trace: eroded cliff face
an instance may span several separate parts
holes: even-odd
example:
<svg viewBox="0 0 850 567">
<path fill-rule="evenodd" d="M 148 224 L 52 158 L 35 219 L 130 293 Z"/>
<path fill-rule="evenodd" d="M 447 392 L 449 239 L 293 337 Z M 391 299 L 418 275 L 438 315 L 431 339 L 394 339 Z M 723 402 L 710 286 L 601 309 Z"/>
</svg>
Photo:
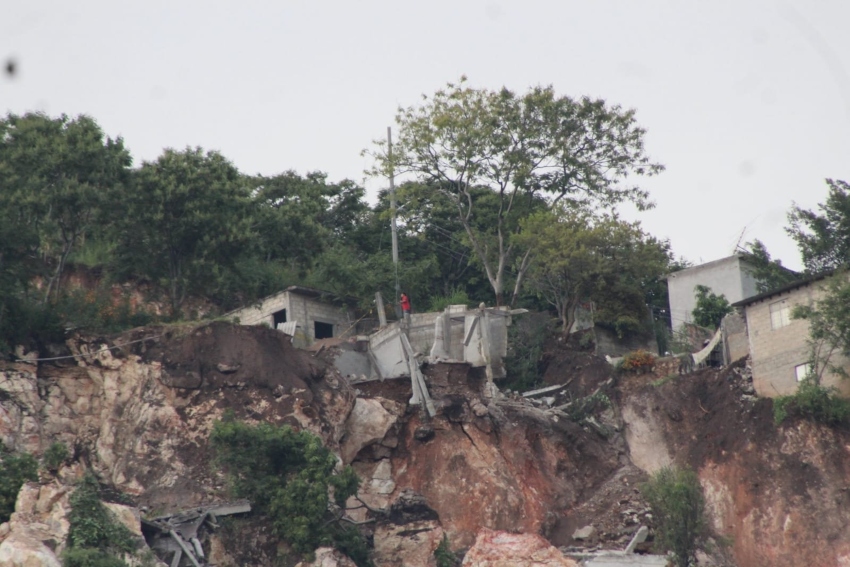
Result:
<svg viewBox="0 0 850 567">
<path fill-rule="evenodd" d="M 781 426 L 774 425 L 771 401 L 752 396 L 746 364 L 742 361 L 727 370 L 708 369 L 655 387 L 648 378 L 634 377 L 624 382 L 619 391 L 632 459 L 649 473 L 671 462 L 691 467 L 698 472 L 706 497 L 712 526 L 717 534 L 727 536 L 737 564 L 741 566 L 771 565 L 781 567 L 807 565 L 827 567 L 850 565 L 850 434 L 846 429 L 834 429 L 805 421 L 788 420 Z"/>
<path fill-rule="evenodd" d="M 424 369 L 439 415 L 429 419 L 409 404 L 410 386 L 407 380 L 363 383 L 353 388 L 319 357 L 294 349 L 284 335 L 269 329 L 215 323 L 199 327 L 141 329 L 110 340 L 74 338 L 67 345 L 77 357 L 53 363 L 7 365 L 0 376 L 0 438 L 8 447 L 40 454 L 51 442 L 62 441 L 73 450 L 73 465 L 24 489 L 13 521 L 0 528 L 0 557 L 55 558 L 64 545 L 68 496 L 85 467 L 134 500 L 136 507 L 122 512 L 129 526 L 140 509 L 161 514 L 226 499 L 225 478 L 213 465 L 207 440 L 214 422 L 229 410 L 239 419 L 292 425 L 319 434 L 329 448 L 357 470 L 363 481 L 358 497 L 368 505 L 350 513 L 352 520 L 365 522 L 378 566 L 435 565 L 433 552 L 445 533 L 455 549 L 515 541 L 497 531 L 540 535 L 556 545 L 622 549 L 641 523 L 652 523 L 637 488 L 649 472 L 672 462 L 699 470 L 716 534 L 729 536 L 736 565 L 850 565 L 847 476 L 850 454 L 849 433 L 801 422 L 774 427 L 769 402 L 749 395 L 744 366 L 722 371 L 709 370 L 654 386 L 652 375 L 612 377 L 606 365 L 588 354 L 567 353 L 550 366 L 547 383 L 569 383 L 560 399 L 576 398 L 601 389 L 614 400 L 614 408 L 596 416 L 599 426 L 585 427 L 511 395 L 494 401 L 482 396 L 484 375 L 463 365 L 439 364 Z M 241 519 L 242 531 L 215 532 L 204 544 L 208 560 L 224 565 L 272 565 L 282 549 L 260 517 Z M 526 555 L 557 558 L 560 553 L 531 538 Z M 487 550 L 469 556 L 482 564 L 500 552 Z M 318 561 L 340 561 L 328 550 Z"/>
</svg>

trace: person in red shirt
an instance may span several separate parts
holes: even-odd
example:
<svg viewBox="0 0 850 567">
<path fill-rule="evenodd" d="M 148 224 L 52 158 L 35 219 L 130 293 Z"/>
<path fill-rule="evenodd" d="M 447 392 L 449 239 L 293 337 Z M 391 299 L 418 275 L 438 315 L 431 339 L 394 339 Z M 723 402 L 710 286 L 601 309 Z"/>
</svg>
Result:
<svg viewBox="0 0 850 567">
<path fill-rule="evenodd" d="M 400 304 L 404 317 L 409 316 L 411 311 L 411 306 L 409 298 L 405 293 L 400 293 Z"/>
</svg>

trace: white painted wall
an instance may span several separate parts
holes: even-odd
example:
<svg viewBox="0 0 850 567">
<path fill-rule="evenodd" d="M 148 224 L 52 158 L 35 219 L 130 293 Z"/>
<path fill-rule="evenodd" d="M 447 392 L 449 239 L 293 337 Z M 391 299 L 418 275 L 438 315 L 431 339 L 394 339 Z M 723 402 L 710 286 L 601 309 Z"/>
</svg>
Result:
<svg viewBox="0 0 850 567">
<path fill-rule="evenodd" d="M 694 288 L 698 285 L 704 285 L 710 288 L 713 293 L 724 295 L 730 304 L 757 295 L 756 282 L 746 264 L 738 254 L 725 258 L 669 274 L 667 278 L 669 299 L 673 329 L 679 329 L 683 324 L 692 322 L 692 312 L 696 305 Z"/>
</svg>

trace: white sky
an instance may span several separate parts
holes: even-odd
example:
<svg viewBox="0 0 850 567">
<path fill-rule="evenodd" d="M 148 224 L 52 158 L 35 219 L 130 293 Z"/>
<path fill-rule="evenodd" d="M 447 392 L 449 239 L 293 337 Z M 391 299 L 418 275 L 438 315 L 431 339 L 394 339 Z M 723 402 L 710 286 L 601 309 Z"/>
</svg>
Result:
<svg viewBox="0 0 850 567">
<path fill-rule="evenodd" d="M 20 72 L 12 79 L 0 77 L 0 111 L 91 114 L 110 136 L 122 135 L 137 162 L 155 159 L 164 147 L 200 146 L 221 151 L 246 173 L 323 170 L 334 180 L 346 177 L 362 182 L 366 162 L 359 152 L 384 134 L 398 106 L 415 105 L 421 97 L 466 74 L 472 86 L 523 90 L 534 84 L 552 84 L 560 94 L 595 96 L 636 110 L 639 123 L 648 130 L 647 150 L 668 171 L 643 183 L 657 203 L 656 210 L 635 215 L 653 235 L 670 239 L 676 253 L 698 263 L 729 255 L 743 230 L 745 241 L 758 238 L 790 268 L 800 267 L 797 250 L 783 230 L 792 201 L 811 208 L 826 197 L 825 177 L 850 180 L 850 1 L 682 0 L 419 1 L 219 1 L 179 0 L 146 2 L 5 0 L 0 5 L 0 60 L 15 58 Z M 383 184 L 378 179 L 366 182 L 372 192 Z"/>
</svg>

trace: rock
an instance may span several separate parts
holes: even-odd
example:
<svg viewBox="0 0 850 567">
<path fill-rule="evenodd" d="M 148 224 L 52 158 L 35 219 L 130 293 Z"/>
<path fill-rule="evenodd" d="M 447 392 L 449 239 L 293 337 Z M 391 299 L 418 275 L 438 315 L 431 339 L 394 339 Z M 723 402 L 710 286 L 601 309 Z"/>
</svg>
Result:
<svg viewBox="0 0 850 567">
<path fill-rule="evenodd" d="M 374 547 L 373 560 L 376 567 L 393 567 L 405 565 L 418 566 L 428 566 L 434 564 L 433 554 L 443 537 L 443 531 L 437 520 L 422 520 L 398 525 L 391 523 L 382 523 L 376 527 L 374 535 Z"/>
<path fill-rule="evenodd" d="M 424 496 L 406 487 L 399 495 L 390 507 L 388 518 L 391 523 L 398 525 L 404 525 L 416 521 L 435 520 L 439 519 L 437 513 L 428 505 Z"/>
<path fill-rule="evenodd" d="M 465 556 L 462 567 L 579 567 L 576 562 L 564 556 L 561 552 L 542 537 L 535 534 L 518 534 L 482 529 L 476 538 L 475 543 Z"/>
<path fill-rule="evenodd" d="M 382 440 L 397 420 L 397 417 L 386 410 L 379 399 L 373 398 L 357 398 L 353 408 L 345 424 L 345 433 L 340 450 L 343 463 L 351 463 L 360 450 L 371 444 Z"/>
<path fill-rule="evenodd" d="M 136 508 L 116 503 L 104 502 L 104 506 L 111 511 L 117 520 L 126 527 L 134 536 L 143 537 L 141 525 L 140 511 Z"/>
<path fill-rule="evenodd" d="M 573 531 L 572 538 L 576 540 L 588 540 L 593 539 L 596 535 L 596 529 L 591 524 Z"/>
<path fill-rule="evenodd" d="M 478 400 L 474 400 L 470 406 L 472 411 L 476 417 L 482 417 L 487 416 L 489 412 L 487 406 L 483 404 Z"/>
<path fill-rule="evenodd" d="M 223 374 L 228 374 L 235 373 L 240 368 L 240 364 L 233 364 L 217 363 L 216 367 L 219 372 Z"/>
<path fill-rule="evenodd" d="M 428 425 L 423 425 L 416 428 L 414 432 L 414 438 L 421 442 L 426 442 L 434 438 L 435 434 L 434 428 Z"/>
<path fill-rule="evenodd" d="M 295 567 L 356 567 L 356 564 L 349 558 L 340 552 L 334 549 L 326 547 L 322 547 L 315 550 L 315 560 L 312 562 L 301 561 Z"/>
<path fill-rule="evenodd" d="M 0 565 L 7 567 L 62 567 L 60 562 L 52 550 L 45 545 L 40 539 L 26 532 L 16 532 L 10 534 L 0 545 Z"/>
</svg>

